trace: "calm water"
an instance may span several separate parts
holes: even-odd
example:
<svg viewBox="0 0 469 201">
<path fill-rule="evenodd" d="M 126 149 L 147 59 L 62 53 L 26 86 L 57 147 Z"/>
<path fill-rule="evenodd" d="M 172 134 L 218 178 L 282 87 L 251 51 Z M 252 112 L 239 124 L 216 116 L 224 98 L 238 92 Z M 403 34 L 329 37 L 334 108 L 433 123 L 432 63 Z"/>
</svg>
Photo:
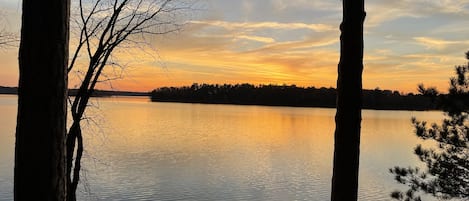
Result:
<svg viewBox="0 0 469 201">
<path fill-rule="evenodd" d="M 213 105 L 170 103 L 152 103 L 143 98 L 121 98 L 95 98 L 93 107 L 88 114 L 90 120 L 85 123 L 86 147 L 82 187 L 79 194 L 80 200 L 253 200 L 278 201 L 301 200 L 324 201 L 329 199 L 333 149 L 334 109 L 251 106 Z M 396 165 L 404 166 L 420 164 L 412 153 L 413 146 L 421 141 L 413 136 L 410 120 L 412 116 L 438 123 L 442 116 L 440 112 L 382 111 L 365 110 L 363 114 L 359 196 L 361 201 L 389 200 L 389 192 L 403 187 L 393 181 L 388 169 Z M 12 200 L 14 145 L 14 134 L 16 123 L 16 96 L 0 95 L 0 200 Z"/>
</svg>

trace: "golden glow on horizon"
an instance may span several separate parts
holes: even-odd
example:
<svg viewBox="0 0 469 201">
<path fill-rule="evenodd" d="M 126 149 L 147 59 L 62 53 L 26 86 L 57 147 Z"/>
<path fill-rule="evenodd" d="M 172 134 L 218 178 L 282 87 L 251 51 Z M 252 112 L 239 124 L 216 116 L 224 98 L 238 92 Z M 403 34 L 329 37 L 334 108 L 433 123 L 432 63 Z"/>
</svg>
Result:
<svg viewBox="0 0 469 201">
<path fill-rule="evenodd" d="M 158 87 L 191 85 L 192 83 L 229 84 L 241 83 L 264 84 L 294 84 L 300 86 L 335 87 L 340 48 L 338 27 L 341 20 L 341 2 L 335 2 L 292 0 L 287 3 L 283 1 L 255 1 L 241 3 L 229 0 L 208 1 L 209 12 L 203 13 L 190 19 L 179 33 L 161 36 L 147 37 L 150 48 L 144 47 L 135 48 L 125 47 L 113 56 L 126 67 L 123 71 L 110 69 L 104 73 L 113 81 L 100 83 L 98 88 L 137 91 L 149 91 Z M 469 1 L 449 0 L 444 2 L 422 1 L 411 2 L 402 0 L 392 1 L 377 0 L 367 3 L 367 15 L 365 23 L 365 49 L 363 87 L 367 89 L 381 88 L 406 92 L 416 92 L 416 88 L 419 83 L 437 87 L 441 91 L 447 91 L 449 77 L 453 75 L 453 66 L 466 64 L 463 53 L 469 49 L 468 33 Z M 8 48 L 0 57 L 2 69 L 0 76 L 0 85 L 16 86 L 18 77 L 17 50 Z M 19 29 L 20 12 L 12 8 L 10 4 L 3 2 L 10 22 Z M 70 87 L 76 87 L 80 79 L 74 74 L 70 74 Z"/>
</svg>

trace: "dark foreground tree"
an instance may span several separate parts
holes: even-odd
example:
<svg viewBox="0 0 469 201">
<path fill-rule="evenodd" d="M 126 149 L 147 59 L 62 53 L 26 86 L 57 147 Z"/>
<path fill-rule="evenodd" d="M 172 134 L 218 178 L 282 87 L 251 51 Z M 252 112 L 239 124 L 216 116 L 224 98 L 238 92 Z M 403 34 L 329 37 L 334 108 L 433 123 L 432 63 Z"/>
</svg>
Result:
<svg viewBox="0 0 469 201">
<path fill-rule="evenodd" d="M 335 119 L 336 123 L 335 136 L 334 157 L 331 201 L 357 201 L 359 157 L 360 133 L 362 98 L 363 45 L 363 25 L 365 17 L 364 4 L 364 0 L 343 0 L 343 20 L 340 26 L 341 32 L 340 36 L 341 44 L 340 61 L 338 67 L 337 94 L 337 110 Z"/>
<path fill-rule="evenodd" d="M 80 123 L 83 118 L 90 99 L 98 83 L 120 78 L 119 74 L 115 77 L 106 73 L 106 69 L 112 72 L 113 70 L 120 71 L 122 66 L 118 63 L 116 54 L 122 53 L 117 50 L 123 45 L 128 52 L 137 50 L 144 45 L 148 45 L 147 37 L 175 32 L 179 30 L 182 24 L 177 22 L 182 21 L 184 12 L 192 8 L 193 0 L 105 0 L 87 1 L 79 0 L 77 6 L 78 12 L 76 20 L 79 27 L 77 46 L 68 69 L 69 73 L 74 68 L 81 76 L 81 83 L 74 98 L 71 102 L 71 114 L 73 121 L 67 135 L 67 171 L 68 201 L 76 201 L 76 192 L 80 178 L 81 161 L 84 147 L 81 127 Z M 76 62 L 81 59 L 81 62 Z"/>
<path fill-rule="evenodd" d="M 66 199 L 65 139 L 66 127 L 67 69 L 68 58 L 69 0 L 46 1 L 24 0 L 23 4 L 21 38 L 19 53 L 19 70 L 18 109 L 15 154 L 14 183 L 14 197 L 15 201 L 29 200 L 62 201 Z"/>
<path fill-rule="evenodd" d="M 444 199 L 459 198 L 465 200 L 469 200 L 469 124 L 468 120 L 469 98 L 469 63 L 466 65 L 456 67 L 456 77 L 450 79 L 450 85 L 449 94 L 445 96 L 439 96 L 439 101 L 444 110 L 446 117 L 440 125 L 434 123 L 429 127 L 425 121 L 419 121 L 414 118 L 412 120 L 416 134 L 419 138 L 436 142 L 436 146 L 432 147 L 426 147 L 419 145 L 415 148 L 414 152 L 422 162 L 426 164 L 426 169 L 407 167 L 409 168 L 395 167 L 390 170 L 395 176 L 397 182 L 408 185 L 409 189 L 405 192 L 396 191 L 390 195 L 397 200 L 410 200 L 421 201 L 420 193 L 429 194 L 439 199 Z M 424 94 L 428 94 L 435 97 L 438 93 L 434 88 L 426 89 L 419 86 L 419 91 Z M 469 61 L 469 52 L 467 52 L 466 57 Z"/>
</svg>

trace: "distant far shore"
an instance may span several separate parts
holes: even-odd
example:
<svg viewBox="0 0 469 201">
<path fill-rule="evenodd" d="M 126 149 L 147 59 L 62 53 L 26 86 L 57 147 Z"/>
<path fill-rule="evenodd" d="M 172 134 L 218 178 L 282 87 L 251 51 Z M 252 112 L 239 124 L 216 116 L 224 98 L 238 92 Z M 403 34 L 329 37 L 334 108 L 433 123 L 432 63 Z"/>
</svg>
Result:
<svg viewBox="0 0 469 201">
<path fill-rule="evenodd" d="M 203 104 L 220 104 L 243 105 L 278 106 L 335 108 L 336 90 L 333 88 L 298 87 L 294 85 L 262 85 L 256 86 L 249 84 L 237 84 L 233 85 L 229 84 L 220 85 L 204 84 L 193 84 L 192 86 L 176 87 L 164 87 L 156 89 L 150 92 L 113 91 L 109 90 L 97 90 L 93 93 L 92 97 L 132 96 L 149 97 L 154 102 L 198 103 Z M 433 110 L 439 110 L 436 104 L 428 97 L 418 94 L 402 94 L 397 91 L 375 89 L 373 90 L 363 89 L 363 109 L 382 110 L 412 110 L 416 111 Z M 11 94 L 13 95 L 18 93 L 18 87 L 6 87 L 0 86 L 0 94 Z M 69 95 L 72 96 L 77 93 L 77 89 L 69 89 Z"/>
<path fill-rule="evenodd" d="M 121 91 L 101 90 L 95 90 L 92 96 L 94 97 L 98 97 L 117 96 L 150 96 L 150 93 L 148 92 L 141 92 Z M 18 88 L 16 87 L 6 87 L 0 86 L 0 94 L 17 94 L 18 92 Z M 72 96 L 73 96 L 77 93 L 77 89 L 70 89 L 69 91 L 69 95 Z"/>
<path fill-rule="evenodd" d="M 309 107 L 336 108 L 336 89 L 332 88 L 299 87 L 295 85 L 267 85 L 237 84 L 198 84 L 196 83 L 190 86 L 176 87 L 164 87 L 156 89 L 151 92 L 151 100 L 155 102 L 170 102 L 191 103 L 214 104 L 253 105 L 274 106 Z M 363 89 L 363 109 L 386 110 L 413 110 L 417 111 L 430 110 L 438 110 L 437 104 L 429 97 L 419 94 L 402 94 L 398 91 L 384 90 L 378 88 L 373 90 Z"/>
</svg>

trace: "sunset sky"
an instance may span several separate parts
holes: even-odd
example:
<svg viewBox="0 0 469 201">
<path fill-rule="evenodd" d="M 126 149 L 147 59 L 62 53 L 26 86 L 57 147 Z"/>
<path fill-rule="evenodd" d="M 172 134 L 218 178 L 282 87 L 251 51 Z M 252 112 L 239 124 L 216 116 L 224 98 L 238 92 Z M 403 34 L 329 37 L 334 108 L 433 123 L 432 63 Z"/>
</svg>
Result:
<svg viewBox="0 0 469 201">
<path fill-rule="evenodd" d="M 148 91 L 158 87 L 189 85 L 193 83 L 214 83 L 293 84 L 301 86 L 335 87 L 337 66 L 339 58 L 339 26 L 342 16 L 342 1 L 336 0 L 198 0 L 198 8 L 185 16 L 187 23 L 181 32 L 153 38 L 151 44 L 155 51 L 127 51 L 118 56 L 127 66 L 122 79 L 112 81 L 112 87 L 117 90 Z M 365 25 L 365 53 L 364 88 L 372 89 L 376 88 L 397 90 L 405 92 L 414 92 L 418 83 L 435 86 L 444 91 L 448 86 L 448 79 L 453 73 L 454 66 L 465 64 L 464 52 L 469 51 L 469 0 L 374 0 L 365 2 L 367 14 Z M 18 77 L 17 49 L 0 49 L 0 86 L 16 86 Z M 17 0 L 0 0 L 0 13 L 5 17 L 1 21 L 0 29 L 19 32 L 21 7 L 21 2 Z M 71 87 L 77 86 L 76 78 L 70 74 Z M 108 89 L 111 84 L 102 84 L 99 88 Z"/>
</svg>

